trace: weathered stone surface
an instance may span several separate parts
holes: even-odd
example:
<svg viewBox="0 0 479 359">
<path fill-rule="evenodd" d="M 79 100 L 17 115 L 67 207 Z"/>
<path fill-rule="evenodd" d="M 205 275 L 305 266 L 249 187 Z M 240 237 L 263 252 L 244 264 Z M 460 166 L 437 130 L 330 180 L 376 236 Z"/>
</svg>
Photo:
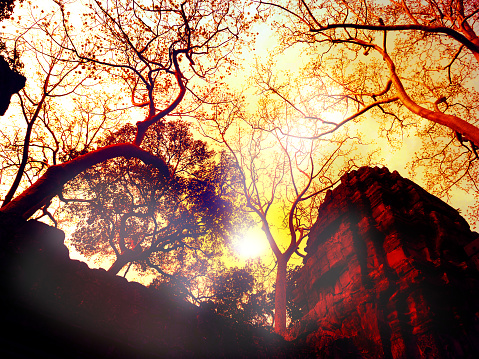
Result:
<svg viewBox="0 0 479 359">
<path fill-rule="evenodd" d="M 303 308 L 305 316 L 289 333 L 296 338 L 297 346 L 305 345 L 319 356 L 330 358 L 464 358 L 479 357 L 479 310 L 478 291 L 479 236 L 471 231 L 466 221 L 451 207 L 395 172 L 391 173 L 385 168 L 364 168 L 345 174 L 337 188 L 329 192 L 319 210 L 319 215 L 308 240 L 304 262 L 295 296 L 295 302 Z"/>
</svg>

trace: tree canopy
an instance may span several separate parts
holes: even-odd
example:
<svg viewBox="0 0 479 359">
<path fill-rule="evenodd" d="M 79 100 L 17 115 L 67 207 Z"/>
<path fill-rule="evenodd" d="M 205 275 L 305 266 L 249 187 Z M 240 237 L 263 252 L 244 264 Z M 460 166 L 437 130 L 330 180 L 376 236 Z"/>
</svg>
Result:
<svg viewBox="0 0 479 359">
<path fill-rule="evenodd" d="M 213 258 L 222 253 L 223 244 L 242 224 L 236 207 L 236 199 L 234 195 L 235 173 L 226 156 L 215 156 L 214 152 L 207 149 L 206 143 L 200 140 L 194 140 L 187 124 L 180 121 L 154 124 L 145 136 L 144 142 L 152 155 L 162 158 L 169 168 L 169 176 L 166 180 L 157 169 L 145 165 L 135 158 L 115 158 L 88 169 L 67 184 L 60 198 L 68 204 L 64 209 L 73 223 L 77 223 L 77 227 L 71 238 L 72 244 L 85 257 L 95 257 L 99 260 L 115 258 L 109 270 L 116 274 L 126 265 L 135 264 L 141 271 L 152 267 L 166 280 L 180 277 L 185 281 L 205 274 Z M 103 140 L 102 147 L 135 139 L 135 126 L 127 125 Z"/>
<path fill-rule="evenodd" d="M 428 189 L 441 196 L 450 195 L 450 189 L 460 187 L 477 194 L 478 124 L 478 108 L 479 100 L 477 80 L 479 68 L 478 1 L 374 1 L 370 2 L 348 1 L 279 1 L 262 1 L 263 6 L 282 16 L 275 26 L 280 33 L 283 50 L 299 43 L 305 46 L 304 55 L 310 59 L 301 69 L 302 86 L 307 86 L 310 93 L 299 101 L 277 86 L 270 86 L 265 90 L 280 96 L 294 104 L 292 110 L 316 122 L 322 129 L 319 133 L 301 134 L 305 137 L 325 136 L 353 122 L 368 136 L 373 121 L 379 121 L 379 133 L 387 138 L 392 146 L 399 146 L 406 135 L 415 136 L 418 146 L 409 167 L 412 175 L 424 176 Z M 341 114 L 340 120 L 331 121 L 326 114 L 333 112 Z"/>
<path fill-rule="evenodd" d="M 252 2 L 215 0 L 148 2 L 132 0 L 78 1 L 52 0 L 49 7 L 24 1 L 11 18 L 5 17 L 1 40 L 29 65 L 23 69 L 28 80 L 13 110 L 12 125 L 2 129 L 1 171 L 4 199 L 0 212 L 25 218 L 48 216 L 57 225 L 61 214 L 69 227 L 79 220 L 73 239 L 74 246 L 84 254 L 112 258 L 111 272 L 117 273 L 132 262 L 141 270 L 152 267 L 164 278 L 190 282 L 209 269 L 210 257 L 219 254 L 220 242 L 231 235 L 233 224 L 249 220 L 245 213 L 253 215 L 264 231 L 277 264 L 275 324 L 280 334 L 286 328 L 286 291 L 288 263 L 308 235 L 324 192 L 337 184 L 342 173 L 363 164 L 389 164 L 381 158 L 382 150 L 367 146 L 379 137 L 387 138 L 386 146 L 399 146 L 406 135 L 416 137 L 415 153 L 409 164 L 410 174 L 422 179 L 435 194 L 450 196 L 452 189 L 460 187 L 479 199 L 478 173 L 479 57 L 479 5 L 476 0 L 422 1 L 273 0 Z M 250 317 L 243 295 L 253 298 L 250 273 L 240 270 L 223 272 L 218 278 L 216 309 L 231 317 Z M 256 73 L 245 79 L 237 60 L 253 61 L 256 34 L 253 29 L 268 22 L 280 40 L 269 58 L 256 59 Z M 294 56 L 292 71 L 275 72 L 274 59 L 291 50 Z M 193 128 L 212 146 L 192 136 Z"/>
<path fill-rule="evenodd" d="M 26 164 L 36 163 L 32 179 L 39 178 L 22 195 L 12 198 L 19 185 L 16 180 L 11 194 L 4 203 L 3 211 L 18 214 L 27 218 L 48 203 L 66 182 L 85 169 L 113 157 L 133 155 L 164 169 L 166 175 L 166 168 L 157 157 L 153 158 L 141 146 L 148 127 L 170 115 L 187 115 L 207 101 L 212 79 L 221 81 L 220 67 L 231 63 L 231 52 L 239 38 L 238 33 L 246 27 L 248 21 L 243 14 L 240 2 L 194 1 L 177 4 L 143 5 L 136 2 L 118 0 L 112 3 L 99 1 L 89 3 L 56 1 L 54 10 L 49 12 L 30 4 L 29 18 L 16 20 L 17 31 L 5 37 L 10 41 L 18 41 L 19 50 L 36 57 L 40 73 L 38 84 L 32 84 L 22 101 L 27 130 L 22 146 L 23 152 L 20 161 L 9 166 L 18 168 L 18 176 L 28 175 Z M 95 149 L 91 148 L 92 138 L 109 126 L 115 114 L 132 115 L 121 104 L 130 99 L 131 105 L 140 111 L 134 114 L 143 118 L 136 121 L 136 132 L 134 142 Z M 98 113 L 83 100 L 99 92 L 114 103 L 116 108 L 105 106 Z M 57 100 L 59 96 L 68 97 L 69 101 L 77 101 L 81 110 L 66 115 L 67 120 L 60 114 L 64 109 Z M 46 158 L 37 162 L 29 157 L 33 132 L 37 133 L 41 156 Z M 63 163 L 59 157 L 72 144 L 77 151 L 89 152 Z M 108 95 L 108 85 L 100 79 L 108 79 L 107 83 L 115 86 L 116 90 Z M 206 86 L 195 86 L 195 79 L 201 79 Z M 52 106 L 59 106 L 60 111 L 49 112 Z M 86 125 L 79 132 L 75 131 L 82 122 Z M 75 117 L 86 118 L 87 121 L 77 121 Z M 43 123 L 36 126 L 40 118 Z"/>
</svg>

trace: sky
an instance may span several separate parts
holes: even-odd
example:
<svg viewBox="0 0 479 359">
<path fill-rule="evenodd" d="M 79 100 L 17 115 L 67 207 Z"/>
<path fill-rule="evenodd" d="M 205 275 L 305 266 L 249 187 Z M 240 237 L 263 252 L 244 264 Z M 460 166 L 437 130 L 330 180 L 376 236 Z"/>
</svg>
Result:
<svg viewBox="0 0 479 359">
<path fill-rule="evenodd" d="M 256 24 L 253 31 L 259 33 L 253 51 L 246 51 L 237 55 L 244 68 L 235 72 L 228 80 L 231 87 L 239 91 L 243 91 L 251 109 L 255 109 L 259 97 L 254 88 L 245 80 L 255 71 L 256 63 L 270 60 L 271 54 L 275 54 L 273 59 L 276 64 L 276 68 L 293 73 L 307 61 L 306 57 L 298 56 L 299 49 L 294 47 L 288 49 L 281 53 L 277 53 L 278 44 L 276 34 L 268 24 Z M 412 136 L 403 138 L 403 145 L 398 149 L 392 150 L 384 138 L 378 138 L 378 124 L 374 119 L 368 118 L 361 123 L 363 128 L 367 127 L 368 131 L 363 131 L 366 141 L 375 142 L 375 146 L 383 150 L 381 154 L 382 159 L 381 164 L 386 165 L 392 171 L 396 170 L 404 177 L 408 177 L 407 165 L 420 145 L 419 141 Z M 243 260 L 263 255 L 270 256 L 271 252 L 269 248 L 264 234 L 259 226 L 247 230 L 244 234 L 237 239 L 235 244 L 239 257 Z M 456 191 L 449 202 L 452 207 L 461 209 L 462 213 L 467 213 L 469 206 L 474 205 L 474 198 L 466 193 L 460 191 Z M 10 118 L 14 117 L 13 113 L 16 109 L 12 105 L 5 117 Z M 278 225 L 277 235 L 288 240 L 287 235 L 281 232 Z M 8 186 L 8 181 L 2 177 L 2 189 Z M 38 5 L 49 3 L 45 1 L 37 2 Z M 421 181 L 416 178 L 417 184 L 422 185 Z M 75 259 L 77 255 L 72 251 L 72 255 Z M 294 263 L 299 263 L 299 259 Z"/>
</svg>

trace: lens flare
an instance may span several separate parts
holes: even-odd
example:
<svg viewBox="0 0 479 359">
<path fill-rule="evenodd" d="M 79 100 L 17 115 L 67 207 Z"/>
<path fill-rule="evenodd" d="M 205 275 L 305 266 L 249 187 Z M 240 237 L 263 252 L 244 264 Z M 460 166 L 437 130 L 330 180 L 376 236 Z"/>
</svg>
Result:
<svg viewBox="0 0 479 359">
<path fill-rule="evenodd" d="M 267 251 L 268 245 L 266 237 L 263 231 L 259 227 L 255 227 L 250 229 L 245 232 L 239 240 L 236 245 L 236 250 L 240 257 L 247 259 L 247 258 L 251 258 L 258 257 L 262 255 Z"/>
</svg>

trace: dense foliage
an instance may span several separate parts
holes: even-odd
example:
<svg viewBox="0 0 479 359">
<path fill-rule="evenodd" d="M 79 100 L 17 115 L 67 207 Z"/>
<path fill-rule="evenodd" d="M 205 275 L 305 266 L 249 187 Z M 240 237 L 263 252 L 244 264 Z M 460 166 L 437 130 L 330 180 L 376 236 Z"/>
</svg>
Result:
<svg viewBox="0 0 479 359">
<path fill-rule="evenodd" d="M 86 257 L 96 257 L 100 260 L 115 258 L 110 271 L 117 273 L 126 265 L 132 263 L 142 271 L 152 267 L 167 280 L 178 276 L 188 281 L 206 272 L 212 258 L 222 253 L 224 241 L 232 233 L 234 224 L 238 226 L 240 219 L 234 207 L 236 199 L 233 192 L 235 180 L 234 168 L 229 165 L 227 157 L 207 149 L 206 142 L 194 140 L 187 124 L 181 121 L 161 122 L 151 127 L 144 140 L 153 155 L 162 157 L 170 169 L 170 178 L 164 178 L 155 168 L 145 165 L 136 159 L 116 158 L 86 171 L 69 183 L 63 197 L 69 204 L 66 209 L 72 217 L 80 218 L 72 238 L 72 245 Z M 104 139 L 102 146 L 130 140 L 135 136 L 135 127 L 128 125 Z M 70 152 L 69 156 L 78 155 Z"/>
</svg>

